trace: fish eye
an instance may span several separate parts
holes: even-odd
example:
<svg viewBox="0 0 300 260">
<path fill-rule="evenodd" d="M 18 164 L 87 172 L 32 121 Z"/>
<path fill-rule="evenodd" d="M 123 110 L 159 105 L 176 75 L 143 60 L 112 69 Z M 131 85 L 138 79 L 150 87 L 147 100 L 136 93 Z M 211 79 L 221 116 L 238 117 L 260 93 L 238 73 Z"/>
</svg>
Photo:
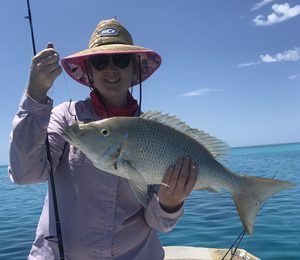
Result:
<svg viewBox="0 0 300 260">
<path fill-rule="evenodd" d="M 101 134 L 105 136 L 108 136 L 109 134 L 109 133 L 108 129 L 103 128 L 102 130 L 101 128 Z"/>
</svg>

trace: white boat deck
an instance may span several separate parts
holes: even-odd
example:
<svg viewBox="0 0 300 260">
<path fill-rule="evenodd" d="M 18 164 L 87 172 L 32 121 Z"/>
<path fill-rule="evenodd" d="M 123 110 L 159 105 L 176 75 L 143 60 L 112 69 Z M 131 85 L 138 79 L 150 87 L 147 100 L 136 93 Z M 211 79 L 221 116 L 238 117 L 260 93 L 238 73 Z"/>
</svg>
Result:
<svg viewBox="0 0 300 260">
<path fill-rule="evenodd" d="M 166 246 L 168 247 L 164 247 L 165 253 L 165 260 L 219 260 L 223 259 L 223 258 L 228 250 L 229 249 L 207 248 L 198 247 L 182 246 Z M 235 254 L 233 258 L 231 258 L 231 252 L 229 252 L 224 260 L 231 260 L 229 259 L 238 260 L 261 260 L 248 252 L 242 249 L 238 249 Z"/>
</svg>

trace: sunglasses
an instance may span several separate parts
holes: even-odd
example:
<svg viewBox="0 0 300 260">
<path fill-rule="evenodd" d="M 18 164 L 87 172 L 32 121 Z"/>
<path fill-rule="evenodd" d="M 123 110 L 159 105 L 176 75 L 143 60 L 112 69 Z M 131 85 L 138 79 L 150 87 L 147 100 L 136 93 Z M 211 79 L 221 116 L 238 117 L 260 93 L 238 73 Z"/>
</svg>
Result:
<svg viewBox="0 0 300 260">
<path fill-rule="evenodd" d="M 91 56 L 89 59 L 93 66 L 99 71 L 101 71 L 105 69 L 109 65 L 110 59 L 111 58 L 115 66 L 122 69 L 127 68 L 130 63 L 132 55 L 130 54 L 115 54 L 113 55 L 99 55 Z"/>
</svg>

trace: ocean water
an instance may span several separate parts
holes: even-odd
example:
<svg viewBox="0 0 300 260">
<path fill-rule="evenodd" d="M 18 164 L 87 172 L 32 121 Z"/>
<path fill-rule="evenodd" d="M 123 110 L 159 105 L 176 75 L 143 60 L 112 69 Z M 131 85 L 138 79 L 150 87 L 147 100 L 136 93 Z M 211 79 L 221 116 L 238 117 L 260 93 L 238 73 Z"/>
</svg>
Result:
<svg viewBox="0 0 300 260">
<path fill-rule="evenodd" d="M 234 148 L 224 163 L 228 167 L 235 172 L 250 175 L 287 180 L 296 183 L 297 187 L 277 194 L 266 202 L 257 217 L 253 236 L 246 235 L 239 246 L 262 259 L 282 260 L 289 259 L 300 259 L 300 143 L 286 144 L 250 147 Z M 219 193 L 213 193 L 206 191 L 193 191 L 185 203 L 185 214 L 171 233 L 159 234 L 163 246 L 180 245 L 221 248 L 228 248 L 242 231 L 242 226 L 230 194 L 226 190 Z M 43 184 L 22 186 L 12 184 L 7 175 L 7 166 L 0 166 L 0 259 L 11 260 L 26 259 L 35 235 L 35 230 L 44 201 L 47 185 Z"/>
</svg>

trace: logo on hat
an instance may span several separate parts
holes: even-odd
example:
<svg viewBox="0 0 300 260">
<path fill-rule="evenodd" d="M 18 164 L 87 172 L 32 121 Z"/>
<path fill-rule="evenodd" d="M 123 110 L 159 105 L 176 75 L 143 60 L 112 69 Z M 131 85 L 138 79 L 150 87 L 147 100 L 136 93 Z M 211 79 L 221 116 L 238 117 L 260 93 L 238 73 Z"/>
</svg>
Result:
<svg viewBox="0 0 300 260">
<path fill-rule="evenodd" d="M 103 29 L 99 32 L 100 36 L 115 36 L 119 35 L 119 30 L 118 30 L 114 28 L 106 28 L 104 29 Z"/>
</svg>

